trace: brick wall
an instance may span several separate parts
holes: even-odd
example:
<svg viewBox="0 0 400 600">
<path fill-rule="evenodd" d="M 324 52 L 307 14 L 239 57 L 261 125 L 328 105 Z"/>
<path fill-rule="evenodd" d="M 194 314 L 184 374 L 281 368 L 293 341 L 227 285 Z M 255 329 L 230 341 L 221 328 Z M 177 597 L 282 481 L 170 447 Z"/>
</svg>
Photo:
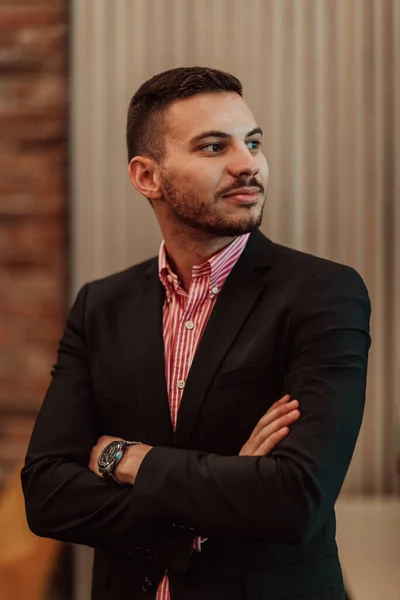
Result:
<svg viewBox="0 0 400 600">
<path fill-rule="evenodd" d="M 66 259 L 67 225 L 66 202 L 67 178 L 67 0 L 3 0 L 0 4 L 0 489 L 7 476 L 24 455 L 35 416 L 49 382 L 49 373 L 56 356 L 56 349 L 65 317 L 66 303 Z"/>
</svg>

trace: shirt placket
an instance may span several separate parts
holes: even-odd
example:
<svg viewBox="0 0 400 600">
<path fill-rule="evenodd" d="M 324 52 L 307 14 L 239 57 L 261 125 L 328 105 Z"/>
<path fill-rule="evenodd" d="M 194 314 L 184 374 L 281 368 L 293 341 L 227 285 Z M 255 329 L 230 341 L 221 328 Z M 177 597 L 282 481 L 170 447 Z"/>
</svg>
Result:
<svg viewBox="0 0 400 600">
<path fill-rule="evenodd" d="M 193 279 L 189 294 L 186 301 L 182 307 L 182 311 L 180 315 L 176 342 L 173 355 L 174 365 L 173 392 L 176 400 L 175 404 L 174 419 L 174 430 L 180 404 L 186 383 L 187 378 L 196 348 L 195 340 L 193 338 L 196 334 L 196 313 L 200 308 L 203 299 L 198 296 L 200 281 L 199 279 Z"/>
</svg>

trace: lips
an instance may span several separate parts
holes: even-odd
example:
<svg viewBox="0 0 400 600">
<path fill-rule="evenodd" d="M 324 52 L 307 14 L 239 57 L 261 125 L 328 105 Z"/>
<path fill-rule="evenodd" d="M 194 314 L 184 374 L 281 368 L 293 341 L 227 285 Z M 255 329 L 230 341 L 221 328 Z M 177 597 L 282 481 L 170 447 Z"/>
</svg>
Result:
<svg viewBox="0 0 400 600">
<path fill-rule="evenodd" d="M 257 203 L 259 198 L 260 188 L 256 187 L 246 187 L 244 188 L 239 188 L 226 194 L 222 197 L 225 201 L 241 205 L 253 205 Z"/>
<path fill-rule="evenodd" d="M 260 188 L 254 187 L 243 187 L 228 193 L 223 196 L 224 197 L 237 196 L 247 196 L 245 195 L 252 196 L 261 192 Z"/>
</svg>

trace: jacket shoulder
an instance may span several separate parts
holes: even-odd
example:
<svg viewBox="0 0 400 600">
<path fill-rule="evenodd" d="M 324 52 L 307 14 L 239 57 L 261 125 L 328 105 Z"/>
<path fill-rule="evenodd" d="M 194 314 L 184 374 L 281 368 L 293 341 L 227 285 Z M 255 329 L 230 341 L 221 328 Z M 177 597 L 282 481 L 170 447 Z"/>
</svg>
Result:
<svg viewBox="0 0 400 600">
<path fill-rule="evenodd" d="M 104 277 L 86 283 L 81 290 L 86 288 L 87 305 L 91 306 L 106 303 L 123 297 L 127 294 L 132 294 L 150 274 L 157 272 L 158 264 L 158 258 L 154 257 L 136 265 Z"/>
<path fill-rule="evenodd" d="M 351 266 L 344 264 L 325 258 L 298 250 L 279 244 L 272 242 L 272 248 L 273 262 L 281 276 L 289 277 L 302 287 L 312 283 L 322 285 L 326 285 L 330 288 L 340 286 L 350 285 L 352 289 L 356 288 L 364 293 L 367 291 L 365 283 L 358 271 Z"/>
<path fill-rule="evenodd" d="M 351 266 L 319 256 L 289 247 L 271 241 L 274 264 L 285 267 L 296 269 L 300 269 L 306 274 L 316 272 L 326 272 L 345 273 L 350 271 L 357 273 L 357 271 Z"/>
<path fill-rule="evenodd" d="M 279 244 L 275 242 L 271 242 L 273 251 L 274 262 L 278 264 L 286 264 L 295 267 L 303 266 L 311 271 L 317 269 L 317 270 L 334 269 L 342 270 L 343 269 L 351 268 L 344 264 L 319 256 Z"/>
</svg>

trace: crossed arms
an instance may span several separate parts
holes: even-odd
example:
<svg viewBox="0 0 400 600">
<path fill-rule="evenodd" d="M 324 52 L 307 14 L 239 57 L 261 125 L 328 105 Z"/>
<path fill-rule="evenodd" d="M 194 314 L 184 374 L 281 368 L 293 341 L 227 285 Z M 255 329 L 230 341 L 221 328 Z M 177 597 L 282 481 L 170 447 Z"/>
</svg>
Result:
<svg viewBox="0 0 400 600">
<path fill-rule="evenodd" d="M 299 400 L 301 416 L 291 432 L 267 456 L 226 456 L 184 449 L 153 447 L 144 457 L 137 474 L 134 486 L 120 487 L 108 484 L 88 468 L 92 448 L 104 432 L 92 393 L 89 360 L 84 330 L 86 286 L 81 290 L 69 315 L 52 381 L 35 426 L 22 475 L 28 522 L 33 532 L 39 535 L 105 549 L 117 546 L 128 550 L 135 543 L 153 544 L 161 551 L 165 565 L 171 568 L 191 552 L 193 535 L 238 537 L 288 544 L 302 544 L 321 528 L 339 493 L 353 453 L 363 414 L 369 335 L 369 299 L 362 279 L 351 269 L 341 266 L 336 273 L 317 274 L 308 287 L 308 294 L 298 305 L 292 319 L 294 338 L 290 366 L 283 383 L 283 392 Z"/>
</svg>

